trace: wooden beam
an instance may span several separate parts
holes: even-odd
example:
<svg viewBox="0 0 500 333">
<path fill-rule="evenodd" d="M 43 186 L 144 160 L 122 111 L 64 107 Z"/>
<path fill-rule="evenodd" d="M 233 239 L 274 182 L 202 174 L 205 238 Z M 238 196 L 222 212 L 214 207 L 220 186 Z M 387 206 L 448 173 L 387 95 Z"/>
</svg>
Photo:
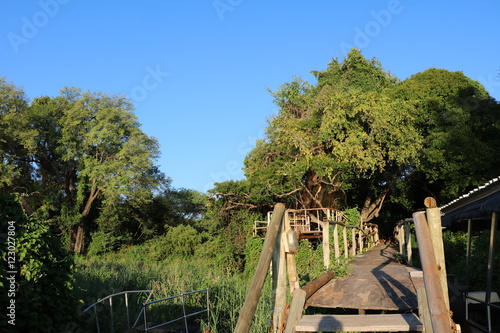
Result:
<svg viewBox="0 0 500 333">
<path fill-rule="evenodd" d="M 286 306 L 287 291 L 286 278 L 286 257 L 283 239 L 282 235 L 283 227 L 278 230 L 276 237 L 276 242 L 272 259 L 272 280 L 274 305 L 273 308 L 273 332 L 282 332 L 284 311 Z"/>
<path fill-rule="evenodd" d="M 258 263 L 244 303 L 240 311 L 237 323 L 234 332 L 239 333 L 245 333 L 249 332 L 251 324 L 262 290 L 270 264 L 278 233 L 281 228 L 283 216 L 285 209 L 285 205 L 281 203 L 277 203 L 274 208 L 272 218 L 266 236 Z"/>
<path fill-rule="evenodd" d="M 306 292 L 301 289 L 296 289 L 293 294 L 292 301 L 289 312 L 284 333 L 295 333 L 295 327 L 297 323 L 301 318 L 304 307 L 306 300 Z"/>
<path fill-rule="evenodd" d="M 449 311 L 450 309 L 448 293 L 447 277 L 445 260 L 443 238 L 442 234 L 441 215 L 440 209 L 437 207 L 435 207 L 435 200 L 432 198 L 428 198 L 424 201 L 431 206 L 426 208 L 426 214 L 433 248 L 436 259 L 436 262 L 438 266 L 438 272 L 441 285 L 447 310 Z"/>
<path fill-rule="evenodd" d="M 439 278 L 438 269 L 430 234 L 429 228 L 426 217 L 425 212 L 415 212 L 413 216 L 422 266 L 424 274 L 424 283 L 430 314 L 433 331 L 437 333 L 452 333 L 451 323 L 448 310 L 447 310 L 443 292 Z"/>
<path fill-rule="evenodd" d="M 333 229 L 334 243 L 334 247 L 335 257 L 337 260 L 338 263 L 338 259 L 340 256 L 339 241 L 338 232 L 338 225 L 336 224 L 334 224 Z"/>
<path fill-rule="evenodd" d="M 314 280 L 310 282 L 302 288 L 306 293 L 306 299 L 307 299 L 313 295 L 318 289 L 322 287 L 331 280 L 332 280 L 335 275 L 335 271 L 329 271 Z"/>
<path fill-rule="evenodd" d="M 347 259 L 349 256 L 348 250 L 347 235 L 347 229 L 344 225 L 342 228 L 343 232 L 343 236 L 344 250 L 344 257 Z"/>
</svg>

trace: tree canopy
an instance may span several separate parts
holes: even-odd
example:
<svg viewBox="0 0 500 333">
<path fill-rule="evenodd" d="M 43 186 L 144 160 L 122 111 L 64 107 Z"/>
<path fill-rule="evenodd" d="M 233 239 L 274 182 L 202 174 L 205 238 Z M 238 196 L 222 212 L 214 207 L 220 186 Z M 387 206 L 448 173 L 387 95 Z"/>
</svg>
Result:
<svg viewBox="0 0 500 333">
<path fill-rule="evenodd" d="M 131 103 L 122 96 L 113 96 L 98 92 L 84 92 L 75 88 L 64 88 L 58 97 L 39 97 L 29 103 L 22 90 L 2 80 L 0 84 L 0 95 L 2 107 L 0 117 L 0 126 L 4 129 L 0 138 L 0 155 L 3 162 L 0 177 L 3 192 L 20 192 L 29 194 L 26 201 L 35 210 L 45 212 L 45 217 L 57 219 L 62 230 L 66 232 L 72 247 L 77 253 L 85 249 L 85 238 L 93 229 L 113 229 L 131 217 L 123 208 L 124 204 L 134 210 L 151 201 L 155 191 L 163 185 L 168 185 L 168 181 L 154 164 L 159 152 L 159 146 L 156 139 L 148 136 L 141 130 Z"/>
<path fill-rule="evenodd" d="M 228 208 L 241 207 L 259 208 L 281 200 L 291 207 L 302 208 L 332 207 L 337 208 L 360 207 L 362 220 L 366 222 L 378 216 L 385 202 L 391 203 L 406 211 L 421 206 L 421 198 L 430 195 L 434 196 L 442 203 L 500 173 L 500 167 L 494 162 L 500 152 L 499 137 L 500 110 L 497 102 L 491 98 L 482 86 L 461 73 L 432 68 L 402 81 L 385 71 L 377 60 L 364 58 L 359 50 L 353 48 L 342 62 L 334 58 L 324 71 L 312 71 L 318 82 L 314 84 L 295 78 L 272 93 L 280 112 L 269 121 L 265 139 L 259 141 L 245 159 L 245 180 L 218 184 L 212 194 Z"/>
</svg>

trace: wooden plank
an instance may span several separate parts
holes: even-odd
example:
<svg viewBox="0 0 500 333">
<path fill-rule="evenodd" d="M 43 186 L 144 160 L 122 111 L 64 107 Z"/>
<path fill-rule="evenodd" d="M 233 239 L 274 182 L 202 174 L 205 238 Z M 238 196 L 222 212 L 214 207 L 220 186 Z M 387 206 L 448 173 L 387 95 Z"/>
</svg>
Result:
<svg viewBox="0 0 500 333">
<path fill-rule="evenodd" d="M 284 326 L 283 323 L 284 310 L 286 306 L 287 294 L 286 271 L 286 255 L 284 247 L 283 240 L 281 236 L 284 228 L 283 224 L 276 236 L 276 242 L 272 259 L 272 280 L 274 301 L 273 322 L 273 332 L 281 332 L 281 328 Z"/>
<path fill-rule="evenodd" d="M 441 285 L 447 310 L 449 311 L 450 307 L 449 303 L 448 292 L 447 277 L 445 261 L 441 219 L 441 213 L 439 208 L 426 208 L 426 214 L 433 247 L 437 265 L 438 265 L 438 272 Z"/>
<path fill-rule="evenodd" d="M 330 265 L 330 248 L 329 243 L 330 245 L 329 236 L 329 223 L 327 222 L 321 222 L 320 220 L 319 224 L 322 226 L 323 238 L 323 255 L 324 265 L 327 270 Z"/>
<path fill-rule="evenodd" d="M 346 332 L 383 332 L 414 331 L 422 331 L 423 326 L 417 316 L 410 314 L 385 314 L 379 315 L 375 314 L 361 315 L 311 315 L 303 316 L 296 326 L 296 331 L 309 332 L 337 332 L 341 331 Z"/>
<path fill-rule="evenodd" d="M 335 258 L 337 259 L 337 263 L 338 263 L 338 259 L 340 255 L 339 243 L 338 230 L 338 225 L 336 224 L 334 224 L 333 229 L 334 242 L 334 246 Z"/>
<path fill-rule="evenodd" d="M 284 332 L 287 333 L 295 333 L 295 327 L 298 321 L 301 319 L 306 299 L 306 292 L 301 289 L 296 289 L 293 294 L 292 302 L 290 308 Z"/>
<path fill-rule="evenodd" d="M 348 250 L 347 235 L 347 229 L 344 225 L 342 228 L 343 230 L 343 234 L 344 252 L 344 257 L 347 259 L 349 256 Z"/>
</svg>

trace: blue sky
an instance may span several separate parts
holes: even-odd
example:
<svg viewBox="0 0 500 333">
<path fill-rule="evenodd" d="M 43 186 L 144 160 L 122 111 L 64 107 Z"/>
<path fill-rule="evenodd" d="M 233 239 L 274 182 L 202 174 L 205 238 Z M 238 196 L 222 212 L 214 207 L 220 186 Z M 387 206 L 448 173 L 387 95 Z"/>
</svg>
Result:
<svg viewBox="0 0 500 333">
<path fill-rule="evenodd" d="M 482 83 L 494 98 L 500 101 L 500 2 L 492 0 L 477 1 L 377 0 L 259 1 L 255 0 L 143 1 L 46 0 L 34 1 L 2 1 L 0 13 L 0 75 L 24 89 L 31 99 L 42 95 L 56 96 L 63 87 L 72 86 L 87 90 L 126 95 L 132 99 L 143 131 L 159 140 L 162 154 L 158 162 L 162 171 L 173 180 L 173 187 L 207 191 L 215 182 L 242 178 L 243 159 L 258 138 L 263 138 L 267 120 L 278 112 L 267 89 L 275 90 L 296 75 L 315 83 L 309 71 L 325 69 L 333 57 L 342 59 L 349 48 L 358 46 L 367 58 L 377 57 L 385 69 L 402 79 L 431 67 L 463 72 L 468 76 Z"/>
</svg>

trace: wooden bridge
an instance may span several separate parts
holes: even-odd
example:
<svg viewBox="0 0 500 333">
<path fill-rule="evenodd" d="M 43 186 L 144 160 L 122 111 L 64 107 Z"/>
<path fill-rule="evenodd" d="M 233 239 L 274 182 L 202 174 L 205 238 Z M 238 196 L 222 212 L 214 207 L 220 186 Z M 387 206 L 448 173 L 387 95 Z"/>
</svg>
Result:
<svg viewBox="0 0 500 333">
<path fill-rule="evenodd" d="M 303 315 L 295 327 L 296 331 L 309 332 L 359 331 L 363 332 L 384 331 L 422 331 L 423 327 L 418 317 L 418 307 L 417 290 L 423 287 L 423 276 L 421 271 L 402 265 L 397 259 L 398 252 L 395 245 L 385 244 L 379 244 L 366 253 L 358 255 L 350 262 L 353 270 L 349 277 L 330 280 L 306 299 L 305 307 L 319 307 L 333 309 L 355 309 L 360 314 L 314 315 Z M 385 314 L 366 314 L 367 311 L 376 312 L 385 312 Z"/>
<path fill-rule="evenodd" d="M 446 333 L 459 331 L 451 319 L 447 299 L 446 278 L 444 262 L 438 261 L 442 254 L 442 239 L 438 208 L 430 202 L 427 211 L 415 213 L 413 218 L 418 239 L 423 271 L 401 264 L 402 252 L 409 251 L 410 247 L 406 246 L 405 225 L 397 226 L 397 236 L 400 243 L 400 252 L 396 247 L 385 244 L 379 244 L 378 229 L 370 225 L 354 226 L 351 230 L 353 239 L 348 243 L 346 237 L 349 227 L 342 221 L 328 220 L 329 213 L 324 212 L 327 217 L 321 220 L 319 216 L 306 211 L 302 212 L 285 211 L 284 205 L 277 204 L 265 229 L 265 239 L 260 259 L 246 299 L 241 311 L 235 331 L 239 333 L 248 332 L 271 261 L 272 267 L 274 302 L 272 319 L 272 331 L 289 333 L 298 332 L 403 332 L 418 331 Z M 335 271 L 330 271 L 303 287 L 299 287 L 294 256 L 298 249 L 299 228 L 303 223 L 316 224 L 323 240 L 324 264 L 328 269 L 330 253 L 329 228 L 333 228 L 335 259 L 340 256 L 357 255 L 351 262 L 353 273 L 344 279 L 335 279 Z M 352 309 L 350 314 L 304 315 L 304 310 L 309 307 L 335 309 Z M 288 284 L 292 297 L 291 304 L 287 304 Z M 344 237 L 344 249 L 339 248 L 339 237 Z M 302 216 L 300 223 L 289 216 Z M 334 314 L 340 311 L 328 310 Z"/>
</svg>

